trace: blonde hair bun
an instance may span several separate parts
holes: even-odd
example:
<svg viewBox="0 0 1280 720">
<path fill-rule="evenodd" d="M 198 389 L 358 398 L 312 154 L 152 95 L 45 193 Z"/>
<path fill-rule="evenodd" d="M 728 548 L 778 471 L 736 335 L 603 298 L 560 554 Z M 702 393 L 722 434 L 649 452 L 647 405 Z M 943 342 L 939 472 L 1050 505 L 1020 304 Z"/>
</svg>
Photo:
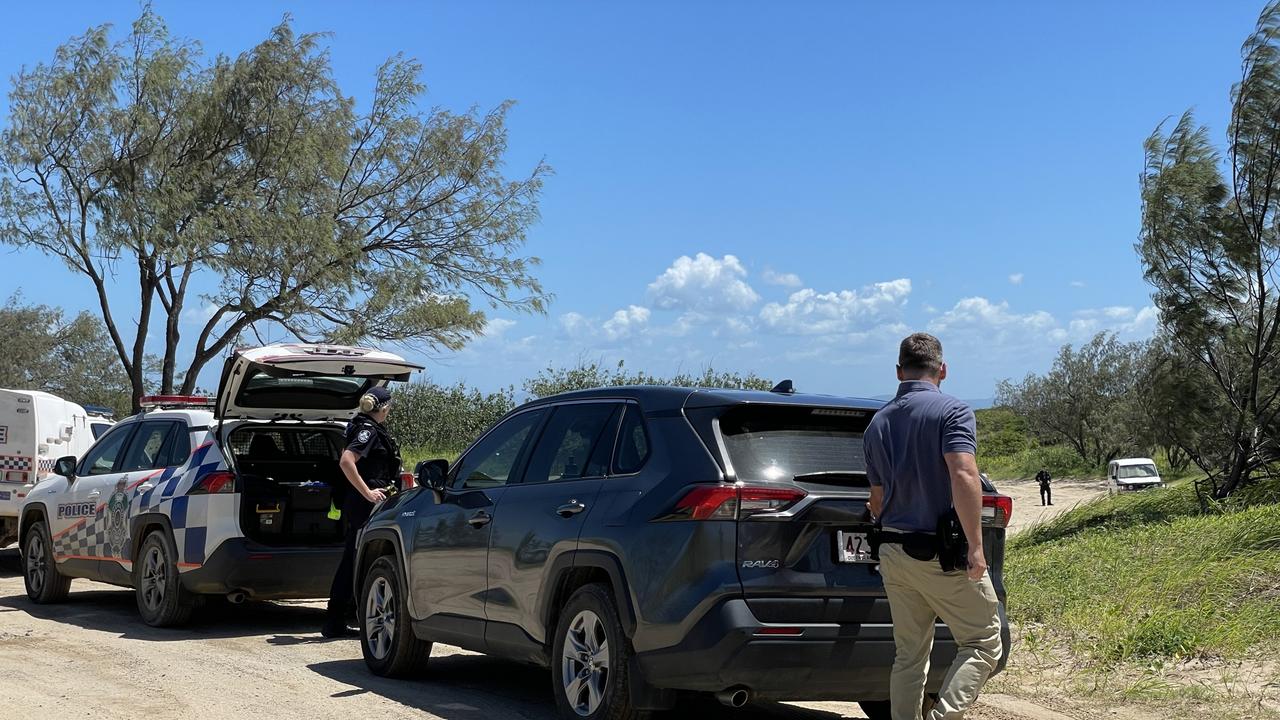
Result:
<svg viewBox="0 0 1280 720">
<path fill-rule="evenodd" d="M 370 394 L 365 394 L 360 398 L 359 405 L 360 410 L 365 413 L 371 412 L 377 407 L 378 403 L 377 398 Z"/>
</svg>

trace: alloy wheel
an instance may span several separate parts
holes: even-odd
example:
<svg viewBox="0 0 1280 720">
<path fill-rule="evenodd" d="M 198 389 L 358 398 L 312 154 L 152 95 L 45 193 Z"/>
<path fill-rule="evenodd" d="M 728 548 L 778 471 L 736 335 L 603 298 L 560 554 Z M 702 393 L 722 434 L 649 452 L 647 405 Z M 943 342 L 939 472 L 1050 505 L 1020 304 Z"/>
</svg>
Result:
<svg viewBox="0 0 1280 720">
<path fill-rule="evenodd" d="M 586 717 L 595 713 L 602 703 L 609 678 L 609 654 L 607 633 L 604 624 L 596 613 L 590 610 L 583 610 L 574 617 L 565 636 L 562 654 L 562 680 L 566 697 L 570 705 L 579 716 Z"/>
<path fill-rule="evenodd" d="M 143 563 L 142 584 L 142 592 L 143 602 L 149 610 L 154 611 L 159 609 L 163 603 L 167 587 L 167 564 L 160 548 L 153 546 L 147 550 Z"/>
<path fill-rule="evenodd" d="M 46 581 L 47 569 L 43 538 L 37 533 L 32 533 L 29 539 L 27 549 L 26 566 L 28 582 L 31 589 L 35 594 L 39 594 L 43 589 Z"/>
<path fill-rule="evenodd" d="M 366 621 L 365 626 L 369 649 L 375 659 L 382 660 L 390 653 L 395 631 L 396 618 L 394 593 L 391 585 L 385 577 L 380 576 L 375 578 L 370 588 L 366 601 Z"/>
</svg>

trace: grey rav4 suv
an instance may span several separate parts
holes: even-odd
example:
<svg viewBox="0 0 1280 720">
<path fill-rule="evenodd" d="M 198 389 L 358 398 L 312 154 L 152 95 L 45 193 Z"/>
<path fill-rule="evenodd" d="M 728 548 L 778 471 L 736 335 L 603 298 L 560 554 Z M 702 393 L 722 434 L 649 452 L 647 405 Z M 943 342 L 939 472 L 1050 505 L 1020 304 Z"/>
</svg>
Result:
<svg viewBox="0 0 1280 720">
<path fill-rule="evenodd" d="M 673 706 L 681 690 L 711 693 L 737 707 L 751 700 L 856 700 L 872 718 L 888 717 L 888 679 L 894 656 L 890 611 L 868 543 L 867 483 L 861 443 L 862 431 L 881 402 L 792 393 L 627 387 L 569 393 L 528 403 L 503 418 L 453 463 L 422 463 L 418 488 L 389 498 L 371 517 L 359 542 L 356 582 L 364 659 L 374 673 L 401 677 L 424 671 L 434 641 L 550 668 L 557 705 L 565 718 L 632 718 Z M 984 545 L 1003 614 L 1002 560 L 1011 501 L 987 485 L 984 506 Z M 927 689 L 936 692 L 955 650 L 951 635 L 939 624 Z"/>
</svg>

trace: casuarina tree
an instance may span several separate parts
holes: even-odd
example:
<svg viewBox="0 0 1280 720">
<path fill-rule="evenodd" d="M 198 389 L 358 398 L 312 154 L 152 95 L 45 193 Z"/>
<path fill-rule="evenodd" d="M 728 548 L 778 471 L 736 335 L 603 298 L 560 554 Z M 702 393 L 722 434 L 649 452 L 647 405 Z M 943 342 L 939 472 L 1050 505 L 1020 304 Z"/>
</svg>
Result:
<svg viewBox="0 0 1280 720">
<path fill-rule="evenodd" d="M 1169 129 L 1159 128 L 1146 142 L 1146 164 L 1142 179 L 1142 227 L 1138 247 L 1164 326 L 1173 342 L 1202 367 L 1214 393 L 1214 404 L 1225 408 L 1223 437 L 1199 449 L 1196 460 L 1209 475 L 1214 495 L 1223 498 L 1280 460 L 1280 440 L 1275 433 L 1280 406 L 1280 238 L 1277 223 L 1280 218 L 1280 4 L 1273 2 L 1264 9 L 1255 32 L 1243 45 L 1242 78 L 1231 92 L 1232 112 L 1224 154 L 1210 142 L 1208 132 L 1188 111 Z"/>
<path fill-rule="evenodd" d="M 92 284 L 108 337 L 137 397 L 143 390 L 150 351 L 158 356 L 157 390 L 191 392 L 201 369 L 242 338 L 267 327 L 303 340 L 337 342 L 377 341 L 421 348 L 458 348 L 484 328 L 486 306 L 541 313 L 547 298 L 532 271 L 538 260 L 523 254 L 527 228 L 538 218 L 538 195 L 548 168 L 540 163 L 516 178 L 505 174 L 507 102 L 486 112 L 422 109 L 425 92 L 417 62 L 397 55 L 378 67 L 368 102 L 362 104 L 341 93 L 319 34 L 296 34 L 287 17 L 263 42 L 235 57 L 204 58 L 195 43 L 174 38 L 148 7 L 122 40 L 113 40 L 109 26 L 97 27 L 59 47 L 51 60 L 22 70 L 14 79 L 0 150 L 0 241 L 57 257 Z M 184 341 L 182 324 L 199 321 Z"/>
</svg>

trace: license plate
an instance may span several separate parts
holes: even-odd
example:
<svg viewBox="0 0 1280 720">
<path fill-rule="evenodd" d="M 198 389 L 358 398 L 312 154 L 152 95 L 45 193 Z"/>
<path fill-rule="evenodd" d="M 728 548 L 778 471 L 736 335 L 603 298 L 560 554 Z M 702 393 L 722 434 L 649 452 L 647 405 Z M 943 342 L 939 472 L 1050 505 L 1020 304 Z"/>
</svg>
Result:
<svg viewBox="0 0 1280 720">
<path fill-rule="evenodd" d="M 837 531 L 837 560 L 842 563 L 862 563 L 873 564 L 878 562 L 872 558 L 870 545 L 867 533 L 863 532 L 855 532 Z"/>
</svg>

